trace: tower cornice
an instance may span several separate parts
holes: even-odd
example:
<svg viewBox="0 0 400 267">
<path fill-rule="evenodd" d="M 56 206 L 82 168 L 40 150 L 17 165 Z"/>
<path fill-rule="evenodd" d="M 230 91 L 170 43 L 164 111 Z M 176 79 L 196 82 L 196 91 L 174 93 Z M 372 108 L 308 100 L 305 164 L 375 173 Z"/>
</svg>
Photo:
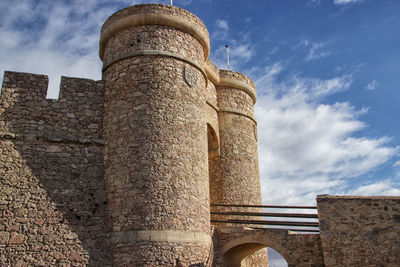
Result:
<svg viewBox="0 0 400 267">
<path fill-rule="evenodd" d="M 208 58 L 210 50 L 209 34 L 203 22 L 198 17 L 184 9 L 178 7 L 159 4 L 149 4 L 147 5 L 135 5 L 121 10 L 109 17 L 102 27 L 100 39 L 99 54 L 100 58 L 103 59 L 106 46 L 111 38 L 123 30 L 131 27 L 145 25 L 159 25 L 173 27 L 194 36 L 203 46 L 205 60 Z"/>
</svg>

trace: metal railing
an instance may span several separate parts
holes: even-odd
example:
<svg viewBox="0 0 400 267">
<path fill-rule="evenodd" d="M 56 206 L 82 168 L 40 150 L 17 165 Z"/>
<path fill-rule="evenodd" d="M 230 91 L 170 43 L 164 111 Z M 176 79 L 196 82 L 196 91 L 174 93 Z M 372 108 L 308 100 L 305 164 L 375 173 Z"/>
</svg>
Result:
<svg viewBox="0 0 400 267">
<path fill-rule="evenodd" d="M 316 210 L 317 206 L 290 206 L 268 205 L 239 205 L 217 204 L 211 204 L 211 207 L 221 208 L 217 211 L 211 211 L 212 217 L 219 217 L 211 219 L 211 223 L 233 224 L 248 225 L 252 228 L 259 228 L 254 226 L 255 225 L 265 226 L 261 229 L 277 229 L 290 230 L 296 232 L 302 232 L 319 233 L 319 228 L 318 213 L 293 213 L 292 210 Z M 260 212 L 260 209 L 280 209 L 290 212 Z M 261 217 L 262 219 L 256 220 L 250 219 L 253 217 Z M 246 211 L 235 211 L 240 208 L 246 208 Z M 254 212 L 248 210 L 253 208 L 258 210 Z M 274 218 L 274 220 L 269 220 L 263 218 Z"/>
</svg>

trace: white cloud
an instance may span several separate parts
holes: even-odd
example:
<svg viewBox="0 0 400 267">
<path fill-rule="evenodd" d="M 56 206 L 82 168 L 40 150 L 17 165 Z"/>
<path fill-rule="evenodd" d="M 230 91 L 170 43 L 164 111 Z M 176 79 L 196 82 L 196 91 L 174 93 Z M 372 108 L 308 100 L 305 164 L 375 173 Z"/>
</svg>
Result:
<svg viewBox="0 0 400 267">
<path fill-rule="evenodd" d="M 395 162 L 393 166 L 396 167 L 400 167 L 400 160 L 396 161 L 398 162 Z"/>
<path fill-rule="evenodd" d="M 307 6 L 312 5 L 316 5 L 320 4 L 320 0 L 309 0 L 311 1 L 307 2 L 306 6 L 307 4 Z"/>
<path fill-rule="evenodd" d="M 46 1 L 24 0 L 18 1 L 2 0 L 0 4 L 0 51 L 0 82 L 2 82 L 3 74 L 5 70 L 45 74 L 49 76 L 49 86 L 48 97 L 54 98 L 58 97 L 59 84 L 61 75 L 96 79 L 101 79 L 101 62 L 98 56 L 98 46 L 101 26 L 111 14 L 126 6 L 140 3 L 153 2 L 149 1 L 120 0 L 116 1 L 96 0 L 72 0 L 67 3 L 60 1 Z"/>
<path fill-rule="evenodd" d="M 299 77 L 295 75 L 289 77 L 282 82 L 278 82 L 277 77 L 285 70 L 281 63 L 276 63 L 265 68 L 265 73 L 256 81 L 259 98 L 256 107 L 256 116 L 258 120 L 259 144 L 260 156 L 259 160 L 263 187 L 263 198 L 266 203 L 314 203 L 316 194 L 327 193 L 334 194 L 346 187 L 348 178 L 354 177 L 367 173 L 388 160 L 396 154 L 399 149 L 388 146 L 390 139 L 385 137 L 377 138 L 356 137 L 355 134 L 367 126 L 358 118 L 368 110 L 366 109 L 357 110 L 348 103 L 322 104 L 321 100 L 325 96 L 349 89 L 352 81 L 351 76 L 340 76 L 325 80 Z"/>
<path fill-rule="evenodd" d="M 303 36 L 302 36 L 299 42 L 299 43 L 294 46 L 293 47 L 292 49 L 294 50 L 302 46 L 307 46 L 309 45 L 311 41 Z"/>
<path fill-rule="evenodd" d="M 293 51 L 301 47 L 307 48 L 308 52 L 305 59 L 307 61 L 311 61 L 323 58 L 329 56 L 331 53 L 331 51 L 327 51 L 323 49 L 327 46 L 327 43 L 321 42 L 312 42 L 314 41 L 308 39 L 304 36 L 301 36 L 300 40 L 297 44 L 292 47 Z"/>
<path fill-rule="evenodd" d="M 360 3 L 364 1 L 365 0 L 335 0 L 332 2 L 336 5 L 344 5 L 349 4 Z"/>
<path fill-rule="evenodd" d="M 327 51 L 322 51 L 322 48 L 326 45 L 323 43 L 313 43 L 311 47 L 307 56 L 306 57 L 306 61 L 310 61 L 322 58 L 327 56 L 331 54 L 331 52 Z"/>
<path fill-rule="evenodd" d="M 216 28 L 211 36 L 212 39 L 215 40 L 219 40 L 227 42 L 229 40 L 227 40 L 229 32 L 229 25 L 227 20 L 218 19 L 215 23 Z"/>
<path fill-rule="evenodd" d="M 212 49 L 210 58 L 217 67 L 221 69 L 227 69 L 226 46 L 227 44 L 229 47 L 229 58 L 230 66 L 232 70 L 237 70 L 251 59 L 252 59 L 255 53 L 255 47 L 249 39 L 249 34 L 241 32 L 237 33 L 230 31 L 230 22 L 227 20 L 220 19 L 215 21 L 215 26 L 210 33 L 211 39 L 211 43 L 214 43 L 214 49 Z"/>
<path fill-rule="evenodd" d="M 243 60 L 247 61 L 251 59 L 253 57 L 254 53 L 254 51 L 252 47 L 248 44 L 240 44 L 242 45 L 237 45 L 233 47 L 230 49 L 230 53 L 234 61 L 236 57 L 236 59 L 241 61 Z"/>
<path fill-rule="evenodd" d="M 346 193 L 351 195 L 370 196 L 383 196 L 392 195 L 390 196 L 400 195 L 400 187 L 398 183 L 397 185 L 390 180 L 384 180 L 386 181 L 381 181 L 361 186 L 355 189 L 348 192 Z"/>
<path fill-rule="evenodd" d="M 211 51 L 211 55 L 210 57 L 216 66 L 221 69 L 227 69 L 226 45 L 230 46 L 229 47 L 229 55 L 230 69 L 239 69 L 241 64 L 248 62 L 252 58 L 254 54 L 254 47 L 247 39 L 247 34 L 242 34 L 238 35 L 238 38 L 230 32 L 229 21 L 220 19 L 215 21 L 215 27 L 211 35 L 211 42 L 215 44 L 219 44 L 219 46 Z"/>
<path fill-rule="evenodd" d="M 377 81 L 375 80 L 371 81 L 365 88 L 368 90 L 372 90 L 371 91 L 376 89 L 378 86 L 379 85 Z"/>
<path fill-rule="evenodd" d="M 232 70 L 240 69 L 241 64 L 248 62 L 255 54 L 255 50 L 253 46 L 249 43 L 244 42 L 240 44 L 234 40 L 232 40 L 229 45 L 229 50 L 230 66 Z M 222 46 L 212 52 L 212 61 L 216 64 L 218 68 L 223 69 L 227 69 L 226 48 L 225 46 Z"/>
<path fill-rule="evenodd" d="M 225 31 L 228 31 L 229 28 L 228 23 L 226 20 L 217 20 L 216 23 L 217 27 Z"/>
<path fill-rule="evenodd" d="M 2 41 L 3 48 L 0 53 L 0 60 L 2 64 L 0 71 L 3 76 L 4 67 L 8 70 L 37 73 L 49 75 L 49 89 L 48 96 L 54 98 L 58 96 L 59 80 L 61 75 L 97 79 L 101 79 L 101 62 L 98 57 L 97 51 L 101 25 L 107 17 L 123 5 L 123 1 L 115 2 L 114 6 L 105 6 L 100 9 L 99 4 L 108 2 L 91 0 L 87 1 L 78 0 L 70 1 L 68 5 L 62 2 L 49 2 L 26 0 L 15 3 L 7 0 L 9 7 L 2 17 L 0 31 L 0 40 L 12 40 L 6 42 Z"/>
</svg>

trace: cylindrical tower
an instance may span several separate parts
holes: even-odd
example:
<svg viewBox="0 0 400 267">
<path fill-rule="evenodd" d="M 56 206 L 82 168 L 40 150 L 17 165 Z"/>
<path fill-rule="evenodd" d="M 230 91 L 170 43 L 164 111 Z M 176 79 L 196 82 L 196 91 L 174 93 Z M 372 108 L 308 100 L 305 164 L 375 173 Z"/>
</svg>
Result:
<svg viewBox="0 0 400 267">
<path fill-rule="evenodd" d="M 208 82 L 203 66 L 209 52 L 209 39 L 207 30 L 201 20 L 189 12 L 178 7 L 155 4 L 132 6 L 115 13 L 103 25 L 100 43 L 100 56 L 103 61 L 103 78 L 106 82 L 104 126 L 104 151 L 105 183 L 112 226 L 111 241 L 115 266 L 175 266 L 206 263 L 209 256 L 211 243 L 209 210 L 207 126 L 204 116 L 206 102 L 204 94 Z"/>
<path fill-rule="evenodd" d="M 248 204 L 261 205 L 261 194 L 258 161 L 257 138 L 257 125 L 254 115 L 254 105 L 256 101 L 256 93 L 254 83 L 245 75 L 235 72 L 224 70 L 220 70 L 220 82 L 217 88 L 219 115 L 220 146 L 221 180 L 222 188 L 219 199 L 224 204 Z"/>
<path fill-rule="evenodd" d="M 217 87 L 217 97 L 219 110 L 218 115 L 220 139 L 220 156 L 219 161 L 220 175 L 218 195 L 212 196 L 211 203 L 234 205 L 261 205 L 262 203 L 258 162 L 257 127 L 257 123 L 254 117 L 254 105 L 256 101 L 256 92 L 254 82 L 246 76 L 240 73 L 224 70 L 219 71 L 220 81 Z M 268 266 L 268 255 L 266 249 L 261 249 L 242 260 L 241 266 Z M 259 212 L 261 209 L 247 208 L 235 208 L 213 207 L 212 211 L 242 211 Z M 231 266 L 229 259 L 224 259 L 225 266 Z M 251 220 L 255 217 L 241 217 L 239 219 L 247 219 Z M 226 219 L 226 217 L 219 218 L 215 214 L 213 219 Z M 238 219 L 237 216 L 227 216 L 231 219 Z M 233 228 L 238 225 L 232 224 Z"/>
</svg>

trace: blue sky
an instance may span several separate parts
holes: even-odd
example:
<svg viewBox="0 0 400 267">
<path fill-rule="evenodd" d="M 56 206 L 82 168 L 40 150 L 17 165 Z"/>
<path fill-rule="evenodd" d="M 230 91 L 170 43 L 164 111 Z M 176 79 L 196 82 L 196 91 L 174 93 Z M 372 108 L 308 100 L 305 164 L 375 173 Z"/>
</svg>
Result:
<svg viewBox="0 0 400 267">
<path fill-rule="evenodd" d="M 190 11 L 201 18 L 209 30 L 211 42 L 211 59 L 221 68 L 226 68 L 225 44 L 229 44 L 232 70 L 239 71 L 251 77 L 257 83 L 258 101 L 255 109 L 258 121 L 259 141 L 259 157 L 264 204 L 314 204 L 316 194 L 395 195 L 400 195 L 400 125 L 398 121 L 400 106 L 400 0 L 280 0 L 249 1 L 209 0 L 175 0 L 174 4 Z M 67 0 L 63 1 L 27 0 L 1 0 L 0 8 L 0 81 L 5 70 L 20 71 L 50 75 L 49 97 L 56 98 L 60 75 L 97 79 L 101 79 L 101 62 L 98 57 L 98 40 L 101 26 L 105 19 L 117 10 L 135 3 L 158 3 L 169 4 L 169 0 L 161 1 L 145 1 Z"/>
</svg>

